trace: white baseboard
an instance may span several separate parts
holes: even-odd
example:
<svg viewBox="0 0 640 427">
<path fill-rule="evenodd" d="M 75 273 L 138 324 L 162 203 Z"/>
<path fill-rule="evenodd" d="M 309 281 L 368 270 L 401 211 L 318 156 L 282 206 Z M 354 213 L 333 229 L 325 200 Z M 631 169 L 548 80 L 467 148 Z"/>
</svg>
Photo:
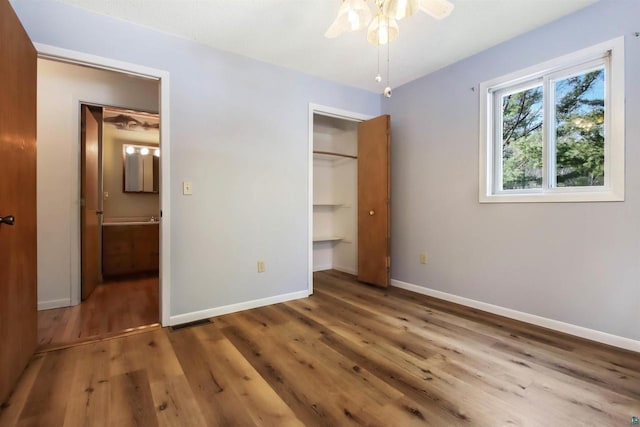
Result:
<svg viewBox="0 0 640 427">
<path fill-rule="evenodd" d="M 328 270 L 332 269 L 334 267 L 330 264 L 326 265 L 317 265 L 319 266 L 314 265 L 313 268 L 313 272 Z"/>
<path fill-rule="evenodd" d="M 470 307 L 509 318 L 525 322 L 594 341 L 621 348 L 633 351 L 640 352 L 640 341 L 635 340 L 575 325 L 539 316 L 503 307 L 459 296 L 413 284 L 392 279 L 390 284 L 393 286 L 436 298 Z"/>
<path fill-rule="evenodd" d="M 170 316 L 169 322 L 169 326 L 192 322 L 208 318 L 260 307 L 298 299 L 306 298 L 310 295 L 308 290 L 295 292 L 259 299 L 218 307 L 182 314 Z"/>
<path fill-rule="evenodd" d="M 65 298 L 61 299 L 45 301 L 38 301 L 37 306 L 38 311 L 51 309 L 71 306 L 71 302 L 70 298 Z"/>
<path fill-rule="evenodd" d="M 352 268 L 339 266 L 334 265 L 333 268 L 333 269 L 346 273 L 354 275 L 357 275 L 357 270 Z"/>
</svg>

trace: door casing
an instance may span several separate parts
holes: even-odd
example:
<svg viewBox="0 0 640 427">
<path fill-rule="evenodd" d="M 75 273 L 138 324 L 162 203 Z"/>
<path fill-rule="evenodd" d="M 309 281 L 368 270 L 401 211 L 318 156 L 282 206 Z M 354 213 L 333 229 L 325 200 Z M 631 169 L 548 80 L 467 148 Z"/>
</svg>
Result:
<svg viewBox="0 0 640 427">
<path fill-rule="evenodd" d="M 80 176 L 81 200 L 81 297 L 83 301 L 87 299 L 95 289 L 100 281 L 99 258 L 101 252 L 99 248 L 101 220 L 100 196 L 102 193 L 99 188 L 100 163 L 102 146 L 100 131 L 102 123 L 102 111 L 97 112 L 86 105 L 82 105 L 81 112 L 83 125 L 81 131 L 81 171 Z"/>
<path fill-rule="evenodd" d="M 159 305 L 160 319 L 163 326 L 170 326 L 170 285 L 171 273 L 170 256 L 171 252 L 170 239 L 171 216 L 170 205 L 170 101 L 169 93 L 170 74 L 166 71 L 76 51 L 61 48 L 44 44 L 34 43 L 39 58 L 80 65 L 88 67 L 112 71 L 159 81 L 160 146 L 162 146 L 160 186 L 160 207 L 162 214 L 160 226 L 160 277 L 159 281 L 160 291 Z M 79 210 L 78 211 L 77 229 L 73 230 L 71 257 L 72 274 L 71 281 L 71 301 L 73 305 L 79 304 L 81 299 L 80 272 L 80 262 L 81 256 Z M 80 190 L 78 185 L 77 192 L 77 200 L 80 200 Z M 80 130 L 80 116 L 76 127 Z M 77 159 L 80 154 L 78 145 Z"/>
<path fill-rule="evenodd" d="M 374 116 L 358 113 L 333 107 L 310 103 L 309 108 L 308 129 L 309 133 L 308 140 L 308 243 L 308 291 L 309 295 L 313 294 L 313 144 L 314 114 L 332 117 L 357 122 L 361 122 L 373 118 Z"/>
</svg>

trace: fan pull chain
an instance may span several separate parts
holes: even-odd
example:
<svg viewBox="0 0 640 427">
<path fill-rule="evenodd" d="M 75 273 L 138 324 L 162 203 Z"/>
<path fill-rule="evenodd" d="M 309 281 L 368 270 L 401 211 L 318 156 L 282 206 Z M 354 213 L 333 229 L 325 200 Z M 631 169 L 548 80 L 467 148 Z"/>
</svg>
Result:
<svg viewBox="0 0 640 427">
<path fill-rule="evenodd" d="M 387 98 L 391 98 L 392 94 L 392 90 L 390 84 L 390 48 L 389 31 L 389 27 L 390 21 L 388 15 L 387 17 L 387 86 L 384 90 L 384 96 Z"/>
</svg>

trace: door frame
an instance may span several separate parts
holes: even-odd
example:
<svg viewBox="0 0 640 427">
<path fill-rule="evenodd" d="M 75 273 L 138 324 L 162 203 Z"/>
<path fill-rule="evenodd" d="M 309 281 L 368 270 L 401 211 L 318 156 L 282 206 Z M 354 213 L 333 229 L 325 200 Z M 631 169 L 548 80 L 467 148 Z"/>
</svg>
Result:
<svg viewBox="0 0 640 427">
<path fill-rule="evenodd" d="M 170 128 L 170 72 L 126 62 L 44 44 L 34 43 L 39 59 L 44 59 L 73 64 L 131 75 L 158 81 L 159 87 L 160 144 L 163 154 L 160 159 L 160 207 L 161 211 L 160 232 L 159 312 L 162 326 L 168 326 L 170 315 L 171 258 L 170 253 L 171 220 L 170 211 Z M 76 305 L 81 302 L 80 268 L 80 252 L 79 205 L 72 214 L 78 227 L 72 227 L 70 292 L 71 304 Z M 78 200 L 80 190 L 78 185 L 73 191 Z M 75 159 L 79 158 L 79 144 L 78 153 L 74 153 Z M 76 128 L 80 129 L 80 116 Z"/>
<path fill-rule="evenodd" d="M 328 106 L 311 103 L 309 103 L 308 134 L 308 291 L 309 295 L 313 294 L 313 182 L 313 169 L 314 121 L 314 114 L 337 118 L 350 121 L 360 122 L 374 118 L 375 116 L 350 111 Z"/>
</svg>

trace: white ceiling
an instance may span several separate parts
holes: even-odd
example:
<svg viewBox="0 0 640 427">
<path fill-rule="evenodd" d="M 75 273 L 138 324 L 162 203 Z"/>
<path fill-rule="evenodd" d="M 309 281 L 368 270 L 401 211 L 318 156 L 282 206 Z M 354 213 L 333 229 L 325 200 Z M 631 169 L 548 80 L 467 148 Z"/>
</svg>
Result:
<svg viewBox="0 0 640 427">
<path fill-rule="evenodd" d="M 323 34 L 333 20 L 342 0 L 57 0 L 65 3 L 198 41 L 219 49 L 236 53 L 341 83 L 381 93 L 386 83 L 386 72 L 382 67 L 383 83 L 373 81 L 377 71 L 377 49 L 366 41 L 365 30 L 346 34 L 334 39 L 326 39 Z M 399 22 L 400 36 L 391 45 L 391 86 L 395 87 L 500 43 L 593 3 L 598 0 L 451 0 L 455 5 L 454 13 L 440 22 L 421 12 Z M 386 48 L 381 54 L 383 65 L 386 59 Z"/>
</svg>

